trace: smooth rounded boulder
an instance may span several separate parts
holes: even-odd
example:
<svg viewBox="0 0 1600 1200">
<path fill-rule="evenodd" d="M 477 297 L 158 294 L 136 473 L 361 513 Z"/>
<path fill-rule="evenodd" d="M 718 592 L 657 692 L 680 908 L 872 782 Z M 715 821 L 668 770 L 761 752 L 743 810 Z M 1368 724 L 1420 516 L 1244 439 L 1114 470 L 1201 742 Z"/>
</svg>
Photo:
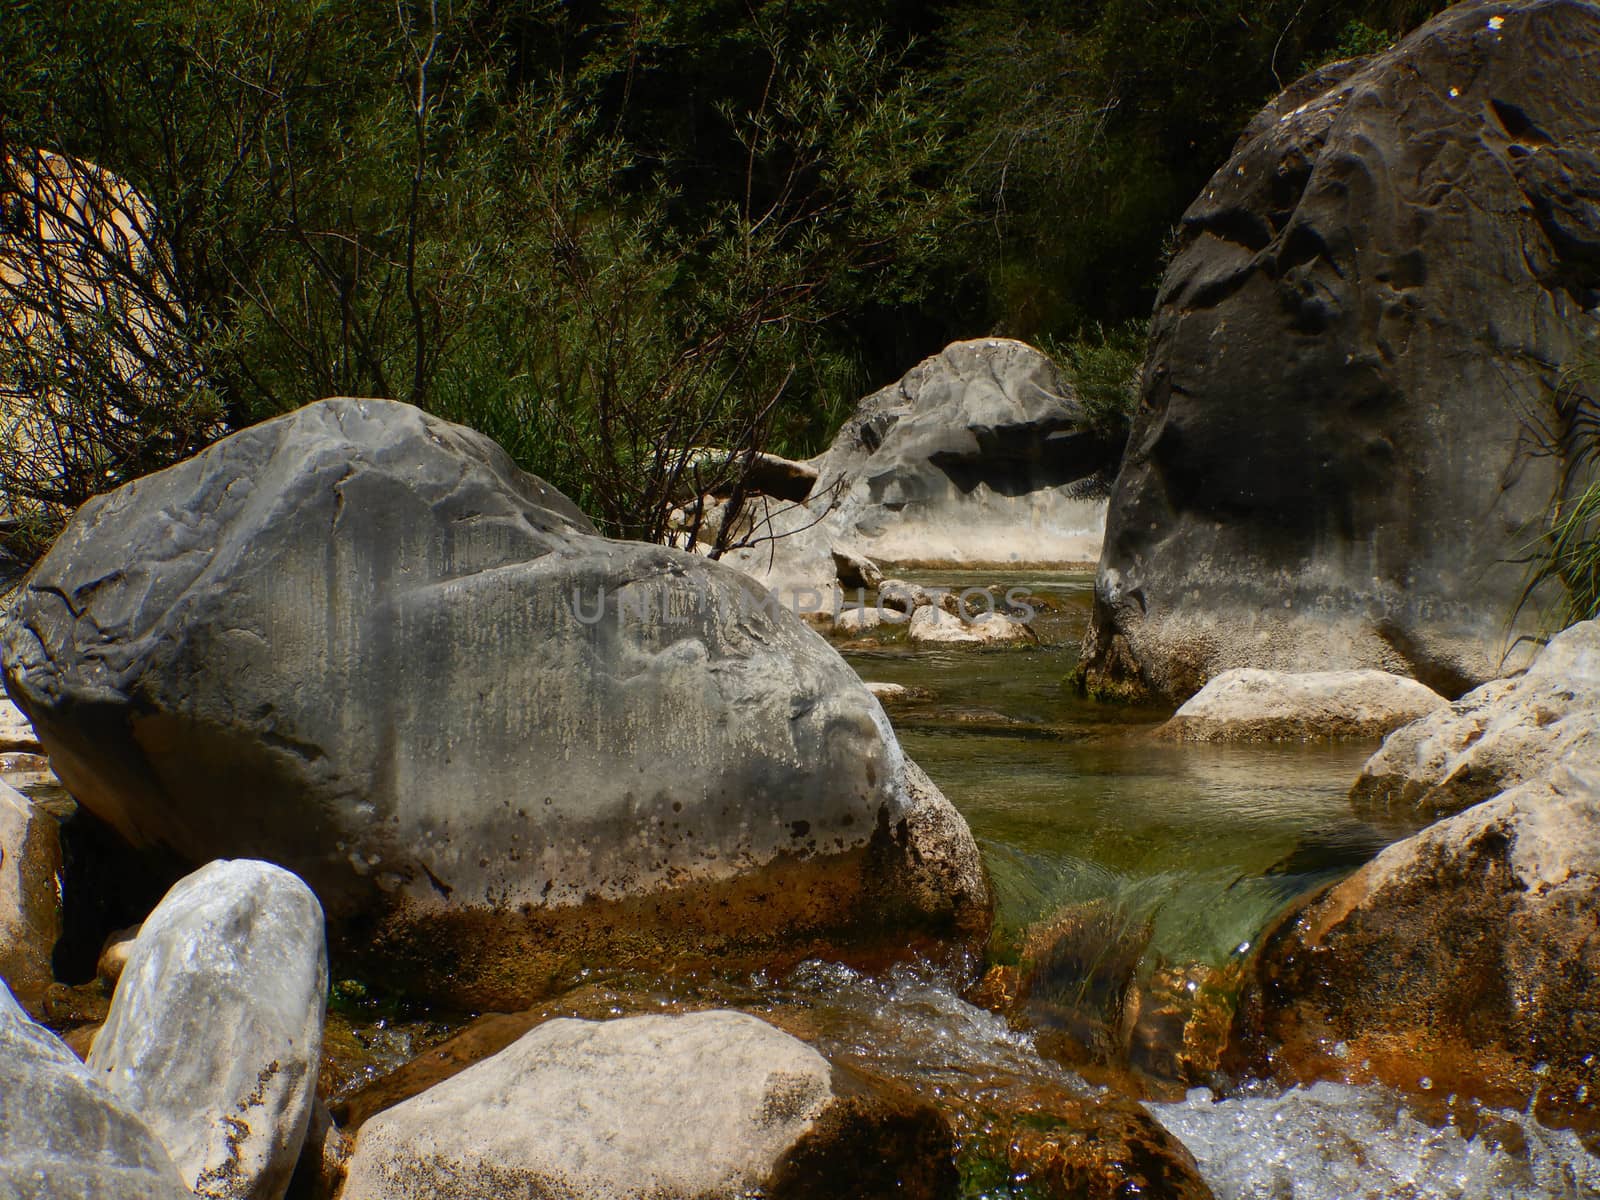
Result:
<svg viewBox="0 0 1600 1200">
<path fill-rule="evenodd" d="M 193 1195 L 180 1178 L 163 1145 L 137 1113 L 101 1085 L 60 1039 L 28 1018 L 4 984 L 0 982 L 0 1194 L 11 1200 L 61 1200 L 92 1197 L 96 1200 L 183 1200 Z"/>
<path fill-rule="evenodd" d="M 1224 672 L 1189 699 L 1155 735 L 1164 740 L 1187 742 L 1300 742 L 1379 738 L 1406 724 L 1448 706 L 1447 700 L 1414 680 L 1374 670 L 1292 673 L 1239 668 Z"/>
<path fill-rule="evenodd" d="M 1322 68 L 1292 85 L 1260 112 L 1186 214 L 1156 303 L 1138 413 L 1111 498 L 1083 669 L 1083 684 L 1096 696 L 1186 698 L 1230 667 L 1292 671 L 1373 668 L 1411 676 L 1451 699 L 1527 660 L 1517 635 L 1530 630 L 1549 595 L 1542 590 L 1523 606 L 1529 555 L 1557 500 L 1582 490 L 1595 468 L 1568 431 L 1584 404 L 1569 372 L 1594 358 L 1594 307 L 1600 300 L 1600 227 L 1591 198 L 1600 186 L 1600 98 L 1591 67 L 1600 50 L 1600 6 L 1586 0 L 1477 0 L 1450 8 L 1383 53 Z"/>
<path fill-rule="evenodd" d="M 521 1007 L 589 963 L 769 962 L 985 930 L 990 902 L 975 841 L 943 796 L 912 794 L 906 760 L 880 707 L 834 650 L 745 576 L 686 552 L 601 538 L 573 504 L 478 434 L 390 400 L 332 399 L 237 433 L 185 462 L 86 503 L 24 585 L 0 638 L 7 689 L 32 720 L 68 790 L 137 845 L 162 847 L 190 863 L 245 856 L 283 864 L 310 884 L 326 911 L 334 948 L 376 982 L 474 1007 Z"/>
<path fill-rule="evenodd" d="M 818 478 L 804 502 L 754 502 L 750 513 L 752 544 L 724 558 L 796 604 L 819 592 L 826 607 L 835 587 L 871 586 L 875 581 L 858 564 L 863 560 L 950 566 L 1084 563 L 1100 554 L 1107 481 L 1119 447 L 1095 427 L 1074 389 L 1047 355 L 1024 343 L 1005 338 L 981 338 L 952 344 L 911 369 L 903 378 L 862 399 L 825 453 L 812 461 Z"/>
<path fill-rule="evenodd" d="M 498 1200 L 502 1196 L 583 1197 L 587 1200 L 736 1200 L 741 1197 L 898 1196 L 934 1200 L 958 1194 L 951 1129 L 930 1107 L 913 1101 L 886 1102 L 853 1086 L 810 1046 L 752 1016 L 725 1010 L 677 1016 L 651 1015 L 600 1022 L 556 1018 L 541 1025 L 494 1055 L 363 1123 L 348 1166 L 342 1200 Z"/>
<path fill-rule="evenodd" d="M 245 860 L 214 862 L 176 883 L 142 925 L 119 976 L 106 1022 L 95 1037 L 86 1063 L 96 1079 L 146 1120 L 164 1143 L 185 1182 L 196 1194 L 240 1200 L 282 1200 L 306 1137 L 320 1061 L 328 976 L 322 911 L 311 891 L 291 873 L 270 864 Z"/>
</svg>

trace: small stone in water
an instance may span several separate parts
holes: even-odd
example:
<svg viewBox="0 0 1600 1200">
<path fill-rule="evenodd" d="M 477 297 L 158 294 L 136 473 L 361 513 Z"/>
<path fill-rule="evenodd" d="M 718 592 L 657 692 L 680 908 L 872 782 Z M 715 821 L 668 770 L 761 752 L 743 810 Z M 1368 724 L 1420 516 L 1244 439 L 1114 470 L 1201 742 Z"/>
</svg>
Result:
<svg viewBox="0 0 1600 1200">
<path fill-rule="evenodd" d="M 1433 1083 L 1431 1077 L 1423 1076 L 1418 1081 L 1418 1086 L 1424 1090 L 1431 1090 Z"/>
</svg>

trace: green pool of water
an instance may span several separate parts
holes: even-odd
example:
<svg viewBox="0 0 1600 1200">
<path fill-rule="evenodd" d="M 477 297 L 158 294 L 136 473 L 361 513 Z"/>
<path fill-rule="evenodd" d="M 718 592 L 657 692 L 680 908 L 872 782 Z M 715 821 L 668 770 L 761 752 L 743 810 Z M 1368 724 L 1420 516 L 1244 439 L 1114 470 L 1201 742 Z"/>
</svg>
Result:
<svg viewBox="0 0 1600 1200">
<path fill-rule="evenodd" d="M 1040 601 L 1040 646 L 1027 649 L 919 648 L 892 631 L 880 647 L 845 650 L 861 677 L 921 689 L 923 696 L 888 708 L 903 745 L 964 814 L 984 849 L 999 900 L 998 954 L 1017 930 L 1068 907 L 1099 903 L 1123 925 L 1149 934 L 1147 962 L 1202 962 L 1216 966 L 1249 941 L 1291 900 L 1355 867 L 1410 827 L 1379 827 L 1355 816 L 1345 795 L 1374 744 L 1266 746 L 1199 746 L 1162 743 L 1149 736 L 1171 710 L 1106 705 L 1083 698 L 1070 683 L 1092 596 L 1091 576 L 928 572 L 911 581 L 960 589 L 980 584 L 1022 589 Z"/>
</svg>

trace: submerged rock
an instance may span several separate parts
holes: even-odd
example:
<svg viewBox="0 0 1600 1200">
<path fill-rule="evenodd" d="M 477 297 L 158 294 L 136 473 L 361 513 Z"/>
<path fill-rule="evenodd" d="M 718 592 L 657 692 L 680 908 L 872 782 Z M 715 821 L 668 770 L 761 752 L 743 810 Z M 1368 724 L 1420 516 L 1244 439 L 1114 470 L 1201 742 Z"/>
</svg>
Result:
<svg viewBox="0 0 1600 1200">
<path fill-rule="evenodd" d="M 120 976 L 106 1023 L 95 1037 L 87 1062 L 95 1077 L 149 1123 L 167 1147 L 183 1179 L 199 1195 L 244 1200 L 278 1200 L 287 1188 L 305 1139 L 316 1083 L 328 982 L 322 913 L 310 889 L 288 872 L 260 861 L 214 862 L 177 883 L 143 924 Z"/>
<path fill-rule="evenodd" d="M 53 981 L 52 952 L 63 928 L 60 886 L 61 854 L 58 822 L 13 788 L 0 782 L 0 977 L 23 1004 L 37 1012 Z"/>
<path fill-rule="evenodd" d="M 910 619 L 907 636 L 912 642 L 928 644 L 1004 645 L 1037 643 L 1038 637 L 1025 622 L 998 612 L 983 613 L 968 621 L 939 607 L 931 606 L 917 607 Z"/>
<path fill-rule="evenodd" d="M 1401 726 L 1449 705 L 1445 699 L 1413 679 L 1373 670 L 1290 673 L 1237 667 L 1218 676 L 1182 705 L 1172 719 L 1155 733 L 1165 740 L 1196 742 L 1273 742 L 1379 738 Z"/>
<path fill-rule="evenodd" d="M 35 723 L 67 788 L 136 845 L 164 845 L 191 862 L 248 855 L 288 866 L 315 889 L 336 945 L 394 987 L 478 1007 L 519 1007 L 586 963 L 751 962 L 984 930 L 990 909 L 977 846 L 948 801 L 913 798 L 905 759 L 880 707 L 837 653 L 741 574 L 684 552 L 599 538 L 576 507 L 481 436 L 391 401 L 332 399 L 242 431 L 186 462 L 85 504 L 20 593 L 3 633 L 5 683 Z M 931 876 L 922 864 L 960 860 L 960 873 Z M 948 842 L 920 845 L 917 830 L 935 826 Z M 945 814 L 935 823 L 909 819 L 932 804 Z M 931 881 L 958 877 L 964 890 L 939 892 Z"/>
<path fill-rule="evenodd" d="M 175 1200 L 192 1197 L 158 1138 L 130 1107 L 106 1090 L 59 1039 L 26 1016 L 4 985 L 0 983 L 0 1192 L 10 1200 Z"/>
<path fill-rule="evenodd" d="M 1600 244 L 1591 199 L 1600 184 L 1600 97 L 1590 67 L 1600 48 L 1600 7 L 1585 0 L 1477 0 L 1447 9 L 1387 52 L 1322 68 L 1289 87 L 1250 123 L 1229 159 L 1186 212 L 1154 313 L 1140 408 L 1112 497 L 1085 655 L 1085 684 L 1096 694 L 1188 696 L 1227 668 L 1290 670 L 1375 668 L 1407 674 L 1451 698 L 1499 674 L 1520 628 L 1506 629 L 1525 589 L 1527 545 L 1563 488 L 1582 489 L 1593 465 L 1567 458 L 1564 371 L 1594 357 L 1594 306 L 1600 295 Z"/>
<path fill-rule="evenodd" d="M 558 1019 L 542 1024 L 502 1051 L 365 1122 L 357 1137 L 342 1200 L 489 1200 L 505 1195 L 582 1196 L 590 1200 L 647 1196 L 661 1200 L 731 1200 L 758 1192 L 771 1197 L 856 1196 L 955 1197 L 957 1185 L 950 1128 L 926 1105 L 894 1103 L 850 1087 L 815 1050 L 752 1016 L 717 1011 L 678 1016 L 646 1016 L 599 1022 Z"/>
<path fill-rule="evenodd" d="M 1118 449 L 1092 427 L 1073 389 L 1046 356 L 1019 341 L 990 338 L 955 343 L 911 369 L 901 380 L 863 399 L 826 452 L 814 461 L 819 477 L 804 505 L 768 505 L 755 517 L 754 527 L 777 539 L 723 557 L 784 597 L 871 582 L 847 564 L 857 559 L 950 566 L 1089 562 L 1098 556 L 1103 525 L 1105 481 Z"/>
<path fill-rule="evenodd" d="M 1596 1128 L 1600 1105 L 1594 1067 L 1600 1048 L 1600 766 L 1585 754 L 1389 847 L 1367 866 L 1311 903 L 1265 942 L 1257 968 L 1258 984 L 1238 1023 L 1245 1064 L 1266 1067 L 1286 1082 L 1376 1080 L 1408 1091 L 1474 1097 L 1497 1106 L 1533 1107 L 1540 1120 Z"/>
<path fill-rule="evenodd" d="M 1017 1181 L 1027 1189 L 1022 1194 L 1048 1200 L 1122 1200 L 1133 1197 L 1152 1200 L 1213 1200 L 1213 1194 L 1192 1155 L 1178 1139 L 1140 1107 L 1130 1101 L 1110 1100 L 1102 1104 L 1068 1102 L 1017 1121 L 1014 1126 L 998 1121 L 990 1153 L 991 1174 L 977 1181 L 994 1190 L 984 1193 L 1005 1195 Z"/>
<path fill-rule="evenodd" d="M 1542 777 L 1554 764 L 1577 752 L 1600 762 L 1600 622 L 1588 621 L 1572 626 L 1547 644 L 1527 672 L 1481 686 L 1447 707 L 1392 734 L 1366 764 L 1352 791 L 1353 798 L 1371 804 L 1441 814 L 1456 812 L 1519 783 Z"/>
</svg>

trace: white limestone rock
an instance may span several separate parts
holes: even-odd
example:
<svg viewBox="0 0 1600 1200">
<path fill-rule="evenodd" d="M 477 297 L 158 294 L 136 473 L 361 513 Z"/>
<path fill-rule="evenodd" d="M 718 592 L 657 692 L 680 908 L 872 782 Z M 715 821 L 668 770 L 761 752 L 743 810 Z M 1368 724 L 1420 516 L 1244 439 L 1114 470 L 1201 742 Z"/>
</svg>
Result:
<svg viewBox="0 0 1600 1200">
<path fill-rule="evenodd" d="M 177 1200 L 191 1196 L 159 1139 L 126 1102 L 110 1093 L 57 1037 L 28 1018 L 4 985 L 0 983 L 0 1195 L 9 1200 Z"/>
<path fill-rule="evenodd" d="M 0 782 L 0 976 L 23 1004 L 35 1009 L 53 980 L 51 959 L 54 946 L 62 931 L 62 908 L 60 884 L 61 856 L 58 822 L 22 794 Z"/>
<path fill-rule="evenodd" d="M 1553 639 L 1524 673 L 1487 683 L 1425 718 L 1396 730 L 1367 762 L 1351 793 L 1356 799 L 1382 806 L 1399 806 L 1437 814 L 1454 813 L 1520 783 L 1539 779 L 1556 763 L 1576 753 L 1600 762 L 1600 621 L 1576 623 Z"/>
<path fill-rule="evenodd" d="M 1223 672 L 1187 701 L 1156 735 L 1168 740 L 1194 742 L 1259 742 L 1314 741 L 1379 738 L 1399 727 L 1448 706 L 1447 700 L 1414 679 L 1377 670 L 1358 670 L 1296 673 L 1239 668 Z"/>
<path fill-rule="evenodd" d="M 282 868 L 251 860 L 216 861 L 176 883 L 143 924 L 119 979 L 106 1023 L 95 1039 L 87 1062 L 96 1079 L 146 1120 L 165 1144 L 185 1183 L 198 1195 L 243 1200 L 280 1200 L 288 1185 L 306 1135 L 319 1065 L 328 977 L 322 909 L 304 882 Z"/>
<path fill-rule="evenodd" d="M 814 1049 L 752 1016 L 715 1010 L 682 1016 L 649 1015 L 602 1022 L 561 1019 L 545 1022 L 493 1057 L 368 1120 L 359 1129 L 342 1200 L 500 1200 L 504 1197 L 579 1197 L 590 1200 L 729 1200 L 765 1194 L 800 1146 L 830 1145 L 838 1162 L 838 1145 L 882 1123 L 872 1104 L 842 1103 L 832 1067 Z M 872 1160 L 882 1138 L 862 1145 L 859 1173 L 926 1170 L 930 1132 L 937 1147 L 939 1120 L 923 1109 L 900 1117 L 909 1136 L 897 1146 L 908 1161 Z"/>
</svg>

